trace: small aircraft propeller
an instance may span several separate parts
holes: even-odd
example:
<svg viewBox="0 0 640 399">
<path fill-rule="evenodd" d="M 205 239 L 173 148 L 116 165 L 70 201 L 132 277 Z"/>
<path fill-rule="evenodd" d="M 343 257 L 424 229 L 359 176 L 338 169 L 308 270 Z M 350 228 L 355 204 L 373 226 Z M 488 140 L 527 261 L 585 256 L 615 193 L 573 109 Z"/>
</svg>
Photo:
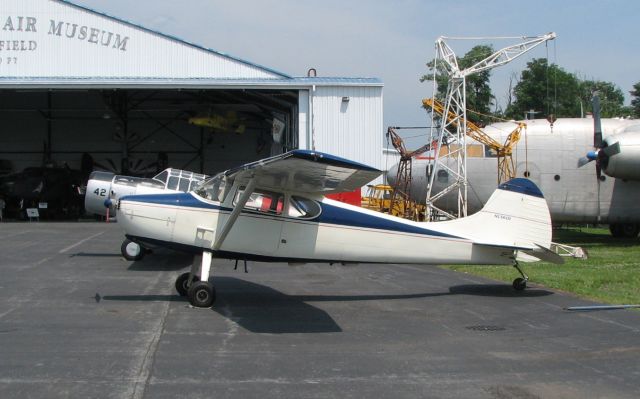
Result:
<svg viewBox="0 0 640 399">
<path fill-rule="evenodd" d="M 594 151 L 589 151 L 586 155 L 578 160 L 578 167 L 582 167 L 592 161 L 596 161 L 596 177 L 600 180 L 603 167 L 606 168 L 610 157 L 620 153 L 620 144 L 617 142 L 609 146 L 602 138 L 602 133 L 600 113 L 600 103 L 598 94 L 595 91 L 592 101 L 594 125 Z"/>
</svg>

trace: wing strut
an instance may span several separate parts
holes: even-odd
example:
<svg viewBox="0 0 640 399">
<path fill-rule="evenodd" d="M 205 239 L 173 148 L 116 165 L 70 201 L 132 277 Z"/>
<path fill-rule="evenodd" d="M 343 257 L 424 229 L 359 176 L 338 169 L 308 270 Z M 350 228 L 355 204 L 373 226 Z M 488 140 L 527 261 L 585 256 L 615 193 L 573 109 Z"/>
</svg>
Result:
<svg viewBox="0 0 640 399">
<path fill-rule="evenodd" d="M 222 230 L 213 245 L 211 249 L 215 251 L 219 250 L 226 237 L 230 231 L 253 191 L 254 191 L 256 179 L 252 177 L 247 184 L 242 195 L 239 200 L 222 229 Z"/>
</svg>

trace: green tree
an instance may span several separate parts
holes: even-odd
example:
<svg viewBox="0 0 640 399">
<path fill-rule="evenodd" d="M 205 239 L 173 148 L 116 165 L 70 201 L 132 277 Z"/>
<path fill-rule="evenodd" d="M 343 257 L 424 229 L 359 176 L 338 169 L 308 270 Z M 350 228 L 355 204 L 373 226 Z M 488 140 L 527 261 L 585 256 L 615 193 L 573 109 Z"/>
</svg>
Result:
<svg viewBox="0 0 640 399">
<path fill-rule="evenodd" d="M 484 71 L 467 76 L 466 81 L 466 100 L 469 120 L 476 123 L 485 124 L 491 122 L 491 118 L 486 116 L 490 114 L 494 98 L 489 85 L 490 75 L 490 70 Z M 493 47 L 489 45 L 479 45 L 474 47 L 462 57 L 457 58 L 459 68 L 463 70 L 473 65 L 487 57 L 494 52 Z M 437 88 L 436 98 L 442 101 L 446 96 L 448 81 L 448 74 L 441 61 L 437 66 L 436 80 Z M 434 76 L 435 60 L 431 60 L 427 65 L 430 72 L 420 78 L 421 82 L 428 81 L 432 81 Z"/>
<path fill-rule="evenodd" d="M 580 99 L 585 113 L 592 110 L 591 102 L 594 92 L 597 91 L 599 96 L 601 112 L 601 117 L 606 118 L 625 116 L 624 95 L 621 89 L 617 87 L 614 83 L 602 81 L 584 80 L 580 82 Z"/>
<path fill-rule="evenodd" d="M 630 91 L 631 96 L 633 97 L 631 101 L 631 107 L 633 114 L 634 118 L 640 118 L 640 82 L 638 82 L 633 86 L 633 90 Z"/>
<path fill-rule="evenodd" d="M 526 69 L 522 71 L 520 79 L 514 88 L 515 101 L 506 108 L 505 115 L 515 119 L 522 119 L 525 113 L 531 110 L 537 112 L 536 117 L 546 117 L 552 113 L 557 117 L 580 117 L 580 84 L 578 78 L 554 64 L 548 65 L 547 59 L 541 58 L 529 62 Z"/>
</svg>

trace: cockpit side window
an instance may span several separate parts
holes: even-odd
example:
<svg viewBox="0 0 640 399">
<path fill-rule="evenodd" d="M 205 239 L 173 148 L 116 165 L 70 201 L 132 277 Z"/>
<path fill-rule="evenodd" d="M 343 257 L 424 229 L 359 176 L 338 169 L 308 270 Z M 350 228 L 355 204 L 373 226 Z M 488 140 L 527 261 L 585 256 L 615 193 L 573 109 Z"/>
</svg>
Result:
<svg viewBox="0 0 640 399">
<path fill-rule="evenodd" d="M 255 190 L 251 195 L 244 208 L 246 210 L 275 215 L 282 215 L 284 204 L 284 194 L 263 190 Z M 244 187 L 241 187 L 237 192 L 233 202 L 233 206 L 237 204 L 244 191 Z"/>
</svg>

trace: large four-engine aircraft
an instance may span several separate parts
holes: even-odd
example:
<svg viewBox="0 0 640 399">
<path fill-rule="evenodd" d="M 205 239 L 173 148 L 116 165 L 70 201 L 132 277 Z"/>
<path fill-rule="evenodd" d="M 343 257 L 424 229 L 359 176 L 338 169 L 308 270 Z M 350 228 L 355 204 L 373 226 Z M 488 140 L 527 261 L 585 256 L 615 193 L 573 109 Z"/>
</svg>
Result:
<svg viewBox="0 0 640 399">
<path fill-rule="evenodd" d="M 530 178 L 544 192 L 554 224 L 571 223 L 609 224 L 611 232 L 615 237 L 636 237 L 640 229 L 640 207 L 636 204 L 640 196 L 640 121 L 623 119 L 599 119 L 597 115 L 593 118 L 561 118 L 551 124 L 545 119 L 527 120 L 526 137 L 522 137 L 513 155 L 518 176 Z M 467 156 L 468 210 L 470 214 L 479 210 L 489 199 L 497 181 L 497 158 L 487 150 L 469 151 L 477 156 Z M 412 199 L 423 204 L 427 193 L 427 159 L 415 159 L 412 164 L 412 181 L 410 192 Z M 509 122 L 491 124 L 482 130 L 500 143 L 504 141 L 515 125 Z M 441 169 L 436 172 L 436 178 L 432 192 L 436 193 L 450 184 L 448 171 Z M 452 194 L 442 198 L 436 205 L 442 209 L 457 211 L 457 198 Z M 387 176 L 390 184 L 394 185 L 397 171 L 397 165 L 389 171 Z M 469 148 L 483 145 L 475 142 Z"/>
<path fill-rule="evenodd" d="M 528 179 L 514 179 L 499 186 L 482 210 L 473 216 L 448 222 L 424 223 L 406 220 L 328 199 L 324 194 L 351 191 L 364 185 L 380 175 L 381 171 L 358 163 L 327 154 L 305 150 L 296 150 L 221 173 L 205 181 L 195 192 L 123 196 L 116 204 L 118 219 L 128 239 L 143 245 L 159 245 L 203 255 L 196 257 L 190 271 L 178 277 L 175 286 L 180 295 L 187 296 L 193 306 L 210 307 L 216 298 L 215 289 L 209 281 L 212 257 L 263 261 L 369 263 L 456 264 L 513 264 L 523 276 L 514 280 L 513 287 L 518 290 L 526 288 L 527 277 L 518 266 L 518 260 L 546 260 L 561 263 L 562 259 L 549 250 L 551 242 L 551 222 L 547 205 L 540 190 Z"/>
</svg>

